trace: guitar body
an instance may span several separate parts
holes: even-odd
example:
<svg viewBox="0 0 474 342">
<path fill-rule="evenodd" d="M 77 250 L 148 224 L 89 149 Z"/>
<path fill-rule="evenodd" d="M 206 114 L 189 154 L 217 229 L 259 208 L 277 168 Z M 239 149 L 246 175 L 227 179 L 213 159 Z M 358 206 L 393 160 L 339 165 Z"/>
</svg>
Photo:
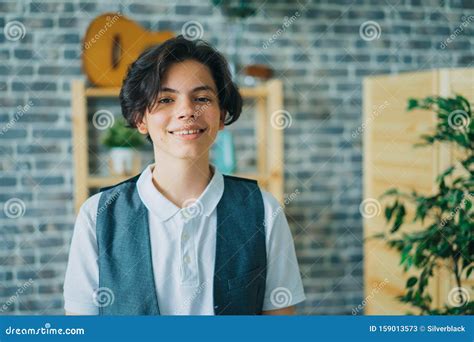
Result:
<svg viewBox="0 0 474 342">
<path fill-rule="evenodd" d="M 106 13 L 93 20 L 89 26 L 84 37 L 82 61 L 84 70 L 90 82 L 99 87 L 117 87 L 121 86 L 129 65 L 146 49 L 151 46 L 159 44 L 173 37 L 174 33 L 169 31 L 159 32 L 151 32 L 144 29 L 136 23 L 118 13 Z"/>
</svg>

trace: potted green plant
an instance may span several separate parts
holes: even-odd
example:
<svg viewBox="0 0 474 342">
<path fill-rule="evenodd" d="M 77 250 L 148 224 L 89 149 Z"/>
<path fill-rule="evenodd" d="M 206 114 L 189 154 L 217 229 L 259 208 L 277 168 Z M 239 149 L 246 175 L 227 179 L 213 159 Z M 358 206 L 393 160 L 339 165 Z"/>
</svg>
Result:
<svg viewBox="0 0 474 342">
<path fill-rule="evenodd" d="M 474 268 L 474 213 L 472 208 L 474 191 L 474 123 L 469 100 L 457 94 L 454 98 L 436 97 L 428 97 L 424 99 L 409 99 L 408 110 L 421 109 L 434 111 L 437 116 L 437 125 L 433 134 L 421 135 L 422 143 L 415 145 L 420 146 L 439 144 L 448 144 L 460 151 L 458 162 L 445 170 L 438 176 L 436 182 L 437 188 L 432 195 L 423 195 L 416 192 L 406 193 L 391 188 L 381 196 L 394 199 L 393 203 L 385 207 L 385 220 L 391 227 L 389 232 L 376 235 L 377 238 L 385 239 L 388 245 L 400 252 L 400 262 L 405 271 L 416 269 L 418 274 L 409 278 L 406 283 L 405 293 L 397 299 L 418 309 L 421 314 L 441 315 L 454 314 L 474 314 L 474 301 L 470 300 L 469 290 L 465 282 L 471 275 Z M 432 298 L 426 289 L 435 270 L 446 266 L 456 282 L 456 286 L 450 291 L 442 308 L 432 308 Z M 424 228 L 419 231 L 407 233 L 403 231 L 407 211 L 405 207 L 407 203 L 413 203 L 416 211 L 412 222 L 419 222 Z"/>
<path fill-rule="evenodd" d="M 101 142 L 110 149 L 111 167 L 112 174 L 122 175 L 129 174 L 133 171 L 133 163 L 134 151 L 143 145 L 144 141 L 142 135 L 137 130 L 129 128 L 123 118 L 115 121 L 113 125 L 106 131 Z"/>
</svg>

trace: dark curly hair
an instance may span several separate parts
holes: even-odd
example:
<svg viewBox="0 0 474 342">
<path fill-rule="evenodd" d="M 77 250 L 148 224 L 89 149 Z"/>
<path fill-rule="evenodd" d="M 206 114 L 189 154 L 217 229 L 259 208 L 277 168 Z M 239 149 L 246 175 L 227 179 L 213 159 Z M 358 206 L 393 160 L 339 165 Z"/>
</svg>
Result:
<svg viewBox="0 0 474 342">
<path fill-rule="evenodd" d="M 220 109 L 225 111 L 224 125 L 229 125 L 238 119 L 242 110 L 242 98 L 236 85 L 232 80 L 231 74 L 225 57 L 208 43 L 200 39 L 191 41 L 180 35 L 166 41 L 160 45 L 151 47 L 142 53 L 129 67 L 120 92 L 120 102 L 123 115 L 130 127 L 136 128 L 138 123 L 142 120 L 147 110 L 151 110 L 156 103 L 164 74 L 172 64 L 189 60 L 196 60 L 209 68 L 217 88 Z M 147 139 L 151 141 L 148 135 Z"/>
</svg>

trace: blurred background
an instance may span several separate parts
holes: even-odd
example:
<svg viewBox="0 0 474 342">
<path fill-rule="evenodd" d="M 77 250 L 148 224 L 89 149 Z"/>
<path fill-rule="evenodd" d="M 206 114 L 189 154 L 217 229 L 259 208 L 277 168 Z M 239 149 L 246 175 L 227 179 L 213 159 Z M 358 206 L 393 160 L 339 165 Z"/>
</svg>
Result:
<svg viewBox="0 0 474 342">
<path fill-rule="evenodd" d="M 307 300 L 296 307 L 301 315 L 398 314 L 406 311 L 393 298 L 402 291 L 406 280 L 398 265 L 399 256 L 380 247 L 364 248 L 364 227 L 371 229 L 367 220 L 375 217 L 377 228 L 384 227 L 381 203 L 375 200 L 375 215 L 366 212 L 366 198 L 378 198 L 383 189 L 398 185 L 412 188 L 426 181 L 423 189 L 430 191 L 440 165 L 452 159 L 446 153 L 434 158 L 431 150 L 411 155 L 409 149 L 396 150 L 402 145 L 414 142 L 419 133 L 434 127 L 434 119 L 428 115 L 414 122 L 405 114 L 408 98 L 435 95 L 452 95 L 452 91 L 460 92 L 471 101 L 474 97 L 472 70 L 473 61 L 474 2 L 465 0 L 431 1 L 427 0 L 251 1 L 164 1 L 0 0 L 0 208 L 0 314 L 63 314 L 62 287 L 76 212 L 82 201 L 99 188 L 124 178 L 123 171 L 112 164 L 110 149 L 121 145 L 103 137 L 111 131 L 121 115 L 117 96 L 126 56 L 164 38 L 158 32 L 207 40 L 226 55 L 232 66 L 234 77 L 245 97 L 244 114 L 228 131 L 213 154 L 216 163 L 228 172 L 252 176 L 273 193 L 283 205 L 292 231 Z M 134 157 L 128 173 L 140 170 L 153 159 L 150 144 L 133 144 Z M 399 140 L 384 141 L 383 127 L 398 129 Z M 452 287 L 451 282 L 443 289 L 438 283 L 435 290 L 441 304 Z M 404 163 L 421 161 L 415 170 L 405 168 Z M 386 176 L 385 183 L 374 183 L 377 175 Z M 377 132 L 367 119 L 382 126 Z M 228 161 L 221 155 L 236 155 Z M 397 178 L 408 169 L 408 177 Z M 376 157 L 381 154 L 388 157 L 382 161 Z"/>
</svg>

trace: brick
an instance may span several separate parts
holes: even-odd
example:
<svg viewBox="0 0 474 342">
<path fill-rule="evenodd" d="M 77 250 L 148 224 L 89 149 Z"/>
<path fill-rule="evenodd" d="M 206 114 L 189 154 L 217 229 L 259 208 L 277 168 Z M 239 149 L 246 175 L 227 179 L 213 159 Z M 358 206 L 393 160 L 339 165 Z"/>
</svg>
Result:
<svg viewBox="0 0 474 342">
<path fill-rule="evenodd" d="M 50 124 L 58 121 L 59 119 L 59 114 L 49 113 L 27 112 L 26 114 L 22 116 L 21 121 L 21 123 L 39 123 Z M 36 132 L 43 132 L 48 130 L 33 130 L 34 134 Z M 36 137 L 36 135 L 33 136 Z"/>
<path fill-rule="evenodd" d="M 54 25 L 53 19 L 45 18 L 39 18 L 29 17 L 25 19 L 20 19 L 20 21 L 24 24 L 27 29 L 27 32 L 30 32 L 30 30 L 34 31 L 34 29 L 48 28 L 52 28 Z"/>
<path fill-rule="evenodd" d="M 46 237 L 40 240 L 39 239 L 38 245 L 41 247 L 56 247 L 61 246 L 64 242 L 62 238 L 58 238 Z"/>
<path fill-rule="evenodd" d="M 61 286 L 53 285 L 39 285 L 38 288 L 38 293 L 41 294 L 56 294 L 62 292 L 62 288 Z"/>
<path fill-rule="evenodd" d="M 79 50 L 64 50 L 64 58 L 67 59 L 75 60 L 79 58 L 81 53 Z"/>
<path fill-rule="evenodd" d="M 3 139 L 12 139 L 25 138 L 27 135 L 27 131 L 24 129 L 20 129 L 12 128 L 4 130 L 3 126 L 1 131 L 0 129 L 0 137 Z"/>
<path fill-rule="evenodd" d="M 80 75 L 81 71 L 80 67 L 72 67 L 69 65 L 65 65 L 64 67 L 56 66 L 40 66 L 38 70 L 38 74 L 41 75 Z"/>
<path fill-rule="evenodd" d="M 59 26 L 61 28 L 73 28 L 78 26 L 78 18 L 73 16 L 69 17 L 65 17 L 59 18 L 59 22 L 58 20 Z"/>
<path fill-rule="evenodd" d="M 92 12 L 97 11 L 97 4 L 93 3 L 95 2 L 85 1 L 81 1 L 79 4 L 79 15 L 81 12 L 88 13 Z"/>
<path fill-rule="evenodd" d="M 36 13 L 40 12 L 45 13 L 52 13 L 71 12 L 75 9 L 74 8 L 72 3 L 48 2 L 33 2 L 31 3 L 30 4 L 30 10 L 32 13 Z"/>
<path fill-rule="evenodd" d="M 25 49 L 15 49 L 14 52 L 14 57 L 20 59 L 30 59 L 33 57 L 33 53 L 31 50 Z"/>
<path fill-rule="evenodd" d="M 420 12 L 408 11 L 398 11 L 398 14 L 401 19 L 406 20 L 420 20 L 424 19 L 424 13 Z"/>
<path fill-rule="evenodd" d="M 0 274 L 0 281 L 5 284 L 7 282 L 13 280 L 13 272 L 9 271 L 1 271 Z M 1 310 L 1 305 L 0 308 Z M 2 294 L 3 296 L 3 293 Z"/>
<path fill-rule="evenodd" d="M 166 12 L 170 11 L 168 6 L 164 6 L 157 3 L 153 4 L 154 3 L 131 3 L 128 8 L 131 13 L 139 14 L 160 13 Z"/>
<path fill-rule="evenodd" d="M 17 184 L 17 180 L 16 177 L 1 177 L 0 180 L 0 186 L 15 186 Z"/>
<path fill-rule="evenodd" d="M 212 7 L 208 6 L 186 6 L 178 5 L 175 7 L 175 11 L 177 15 L 193 15 L 208 16 L 212 15 Z"/>
<path fill-rule="evenodd" d="M 53 139 L 70 139 L 72 135 L 71 134 L 71 130 L 48 129 L 47 129 L 35 129 L 37 130 L 33 130 L 33 136 L 34 138 Z"/>
<path fill-rule="evenodd" d="M 330 19 L 335 19 L 339 18 L 342 14 L 342 10 L 317 8 L 319 9 L 311 9 L 305 12 L 305 16 L 310 19 L 315 19 L 322 18 L 332 20 Z"/>
<path fill-rule="evenodd" d="M 22 177 L 21 182 L 24 185 L 38 185 L 42 186 L 55 185 L 60 185 L 64 183 L 64 178 L 61 176 L 53 176 L 37 177 L 25 176 L 27 177 Z"/>
<path fill-rule="evenodd" d="M 26 75 L 30 76 L 34 73 L 33 68 L 34 67 L 22 65 L 16 68 L 15 67 L 14 73 L 15 75 L 20 76 Z"/>
<path fill-rule="evenodd" d="M 0 2 L 0 13 L 13 13 L 17 11 L 20 4 L 16 2 Z"/>
<path fill-rule="evenodd" d="M 56 83 L 50 82 L 33 82 L 31 85 L 30 89 L 34 91 L 56 91 L 57 87 Z"/>
<path fill-rule="evenodd" d="M 385 18 L 385 14 L 383 11 L 377 10 L 378 11 L 370 10 L 349 10 L 347 14 L 348 17 L 363 18 L 366 20 L 372 20 L 383 19 Z"/>
<path fill-rule="evenodd" d="M 38 154 L 53 153 L 57 153 L 61 151 L 60 146 L 54 145 L 19 145 L 17 148 L 17 152 L 20 154 L 33 154 L 40 153 Z"/>
</svg>

